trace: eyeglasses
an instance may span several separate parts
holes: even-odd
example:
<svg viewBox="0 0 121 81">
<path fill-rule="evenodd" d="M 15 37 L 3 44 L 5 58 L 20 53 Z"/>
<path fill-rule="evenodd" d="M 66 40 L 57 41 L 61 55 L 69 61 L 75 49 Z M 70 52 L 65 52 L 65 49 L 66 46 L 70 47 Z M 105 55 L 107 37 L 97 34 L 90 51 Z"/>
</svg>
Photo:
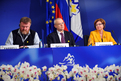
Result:
<svg viewBox="0 0 121 81">
<path fill-rule="evenodd" d="M 55 24 L 57 25 L 61 25 L 65 23 L 63 22 L 61 23 Z"/>
<path fill-rule="evenodd" d="M 101 23 L 100 24 L 96 24 L 96 26 L 100 25 L 104 25 Z"/>
</svg>

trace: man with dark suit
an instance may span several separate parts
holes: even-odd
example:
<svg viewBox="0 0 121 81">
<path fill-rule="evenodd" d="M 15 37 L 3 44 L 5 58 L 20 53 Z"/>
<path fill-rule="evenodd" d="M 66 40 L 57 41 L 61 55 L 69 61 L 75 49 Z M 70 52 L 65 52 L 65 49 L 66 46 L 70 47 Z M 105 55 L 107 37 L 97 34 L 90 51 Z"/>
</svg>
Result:
<svg viewBox="0 0 121 81">
<path fill-rule="evenodd" d="M 60 18 L 56 18 L 54 21 L 54 26 L 57 30 L 53 32 L 47 36 L 47 43 L 49 48 L 50 46 L 50 44 L 53 43 L 69 43 L 69 46 L 74 46 L 75 44 L 75 43 L 72 33 L 67 31 L 64 31 L 64 21 Z"/>
</svg>

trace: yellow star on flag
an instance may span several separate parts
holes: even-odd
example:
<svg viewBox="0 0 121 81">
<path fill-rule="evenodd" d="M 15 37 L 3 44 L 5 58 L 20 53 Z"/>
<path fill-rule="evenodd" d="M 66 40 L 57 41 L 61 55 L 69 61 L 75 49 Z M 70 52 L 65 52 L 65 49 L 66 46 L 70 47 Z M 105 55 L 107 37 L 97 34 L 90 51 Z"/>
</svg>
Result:
<svg viewBox="0 0 121 81">
<path fill-rule="evenodd" d="M 54 6 L 52 6 L 52 9 L 54 9 Z"/>
<path fill-rule="evenodd" d="M 50 22 L 46 21 L 46 25 L 47 24 Z"/>
<path fill-rule="evenodd" d="M 51 4 L 52 4 L 51 0 L 50 3 Z"/>
<path fill-rule="evenodd" d="M 49 20 L 50 23 L 52 23 L 52 20 Z"/>
<path fill-rule="evenodd" d="M 53 13 L 55 13 L 54 9 L 52 12 Z"/>
<path fill-rule="evenodd" d="M 49 0 L 46 0 L 46 2 L 49 2 Z"/>
<path fill-rule="evenodd" d="M 52 19 L 54 19 L 54 16 L 52 16 Z"/>
</svg>

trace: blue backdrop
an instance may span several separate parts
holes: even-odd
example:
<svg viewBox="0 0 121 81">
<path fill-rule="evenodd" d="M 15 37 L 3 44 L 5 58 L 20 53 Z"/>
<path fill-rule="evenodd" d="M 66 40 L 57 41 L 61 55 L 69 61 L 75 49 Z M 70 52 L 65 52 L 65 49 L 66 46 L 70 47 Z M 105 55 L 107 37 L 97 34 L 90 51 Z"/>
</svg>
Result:
<svg viewBox="0 0 121 81">
<path fill-rule="evenodd" d="M 20 18 L 26 16 L 31 18 L 32 20 L 32 24 L 31 29 L 32 29 L 38 32 L 39 36 L 45 44 L 46 42 L 46 20 L 45 22 L 46 16 L 46 0 L 0 0 L 0 35 L 0 45 L 4 45 L 10 32 L 11 31 L 15 29 L 19 28 L 19 22 Z M 94 26 L 93 24 L 95 19 L 100 18 L 101 18 L 105 19 L 106 23 L 106 27 L 105 30 L 110 31 L 110 33 L 113 29 L 115 33 L 120 43 L 121 43 L 121 33 L 120 35 L 121 27 L 121 0 L 86 0 L 79 0 L 80 8 L 81 12 L 81 16 L 83 32 L 84 35 L 89 35 L 90 33 L 90 31 L 94 30 Z M 79 41 L 76 43 L 81 46 L 84 45 L 83 42 L 83 40 Z M 116 41 L 117 41 L 116 37 L 115 37 L 112 32 L 112 35 Z"/>
</svg>

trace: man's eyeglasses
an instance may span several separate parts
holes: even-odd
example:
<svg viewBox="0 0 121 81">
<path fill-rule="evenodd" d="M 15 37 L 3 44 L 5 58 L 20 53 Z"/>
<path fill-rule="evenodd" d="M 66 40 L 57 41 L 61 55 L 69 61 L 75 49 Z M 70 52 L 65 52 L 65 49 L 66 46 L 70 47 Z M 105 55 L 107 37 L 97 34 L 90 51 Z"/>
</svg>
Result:
<svg viewBox="0 0 121 81">
<path fill-rule="evenodd" d="M 57 25 L 61 25 L 65 23 L 63 22 L 61 23 L 55 24 Z"/>
</svg>

